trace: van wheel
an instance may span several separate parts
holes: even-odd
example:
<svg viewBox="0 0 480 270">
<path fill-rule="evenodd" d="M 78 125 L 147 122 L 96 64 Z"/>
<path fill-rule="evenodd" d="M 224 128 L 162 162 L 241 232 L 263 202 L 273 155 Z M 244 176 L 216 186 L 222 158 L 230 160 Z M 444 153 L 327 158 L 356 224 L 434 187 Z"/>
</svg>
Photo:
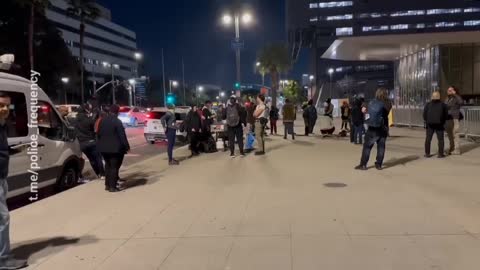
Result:
<svg viewBox="0 0 480 270">
<path fill-rule="evenodd" d="M 151 145 L 152 143 L 152 145 L 155 144 L 155 141 L 149 141 Z"/>
<path fill-rule="evenodd" d="M 71 165 L 65 167 L 59 179 L 58 180 L 57 185 L 60 190 L 66 190 L 75 186 L 76 186 L 79 180 L 79 175 L 75 167 Z"/>
</svg>

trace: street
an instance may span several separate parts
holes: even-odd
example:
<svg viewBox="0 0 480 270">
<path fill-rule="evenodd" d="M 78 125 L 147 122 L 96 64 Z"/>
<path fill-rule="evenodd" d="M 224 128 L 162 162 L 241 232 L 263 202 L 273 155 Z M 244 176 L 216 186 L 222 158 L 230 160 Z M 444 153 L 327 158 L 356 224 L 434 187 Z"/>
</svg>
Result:
<svg viewBox="0 0 480 270">
<path fill-rule="evenodd" d="M 140 126 L 135 128 L 131 127 L 127 127 L 126 130 L 127 136 L 132 150 L 126 155 L 123 164 L 124 167 L 130 166 L 148 159 L 152 157 L 166 152 L 166 142 L 158 142 L 153 145 L 145 141 L 143 126 Z M 28 199 L 27 195 L 14 198 L 8 200 L 9 209 L 13 210 L 27 205 L 31 203 Z M 58 193 L 53 186 L 42 188 L 39 192 L 39 198 L 44 199 L 57 194 Z M 84 157 L 86 162 L 83 174 L 85 179 L 98 181 L 94 175 L 93 171 L 87 158 Z"/>
</svg>

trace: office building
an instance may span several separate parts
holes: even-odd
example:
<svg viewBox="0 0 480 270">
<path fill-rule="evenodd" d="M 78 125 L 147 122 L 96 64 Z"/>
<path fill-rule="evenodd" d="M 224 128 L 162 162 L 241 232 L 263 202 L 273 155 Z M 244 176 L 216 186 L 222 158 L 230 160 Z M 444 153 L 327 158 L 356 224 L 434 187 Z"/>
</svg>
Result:
<svg viewBox="0 0 480 270">
<path fill-rule="evenodd" d="M 125 80 L 131 78 L 138 77 L 138 61 L 134 58 L 137 51 L 136 34 L 132 31 L 125 28 L 111 21 L 111 11 L 99 5 L 98 6 L 101 12 L 101 16 L 95 20 L 87 20 L 86 25 L 84 52 L 84 57 L 83 61 L 88 77 L 89 82 L 86 83 L 86 89 L 91 92 L 95 87 L 92 82 L 104 83 L 111 80 L 113 70 L 113 75 L 116 80 Z M 75 58 L 79 59 L 80 31 L 80 25 L 79 18 L 70 16 L 67 12 L 69 6 L 65 0 L 50 0 L 51 3 L 46 12 L 47 18 L 60 30 L 67 45 Z"/>
<path fill-rule="evenodd" d="M 390 73 L 387 77 L 371 79 L 367 73 L 363 81 L 370 82 L 375 81 L 382 82 L 391 90 L 397 107 L 420 108 L 429 98 L 432 91 L 439 89 L 444 91 L 450 85 L 456 85 L 466 99 L 476 100 L 480 95 L 480 1 L 468 0 L 403 0 L 398 2 L 379 0 L 354 0 L 350 1 L 316 0 L 287 0 L 287 29 L 291 48 L 294 56 L 302 49 L 309 48 L 312 52 L 312 58 L 318 78 L 317 83 L 321 87 L 328 78 L 326 70 L 330 64 L 336 70 L 340 64 L 341 70 L 357 68 L 371 70 L 378 69 L 370 75 L 379 75 L 378 71 Z M 342 79 L 342 74 L 336 74 L 334 80 Z M 360 72 L 352 72 L 354 78 Z"/>
</svg>

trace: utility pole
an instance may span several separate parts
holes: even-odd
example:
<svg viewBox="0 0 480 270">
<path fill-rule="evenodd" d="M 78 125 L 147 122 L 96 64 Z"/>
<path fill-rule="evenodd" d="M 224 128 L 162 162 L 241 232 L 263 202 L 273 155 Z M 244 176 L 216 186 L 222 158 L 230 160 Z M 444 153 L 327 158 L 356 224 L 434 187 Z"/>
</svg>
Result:
<svg viewBox="0 0 480 270">
<path fill-rule="evenodd" d="M 186 94 L 185 77 L 185 70 L 184 59 L 182 56 L 182 76 L 183 92 L 183 105 L 186 106 Z"/>
<path fill-rule="evenodd" d="M 236 75 L 237 83 L 241 83 L 241 55 L 240 46 L 237 46 L 236 49 L 236 65 L 237 73 Z M 235 17 L 235 39 L 237 43 L 240 43 L 240 17 L 238 13 L 236 13 L 234 17 Z"/>
<path fill-rule="evenodd" d="M 112 105 L 116 104 L 116 96 L 115 89 L 116 91 L 115 87 L 116 88 L 114 81 L 115 81 L 114 76 L 114 66 L 112 63 L 111 68 L 112 84 L 112 91 L 113 99 L 113 103 Z"/>
<path fill-rule="evenodd" d="M 166 84 L 165 71 L 164 54 L 164 50 L 162 47 L 162 68 L 163 84 L 163 94 L 164 106 L 166 106 Z"/>
</svg>

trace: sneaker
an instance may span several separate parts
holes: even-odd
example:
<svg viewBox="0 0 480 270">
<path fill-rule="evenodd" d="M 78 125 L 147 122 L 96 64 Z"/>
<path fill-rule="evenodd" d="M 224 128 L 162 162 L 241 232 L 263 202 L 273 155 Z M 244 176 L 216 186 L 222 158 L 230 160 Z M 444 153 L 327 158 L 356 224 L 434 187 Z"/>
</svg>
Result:
<svg viewBox="0 0 480 270">
<path fill-rule="evenodd" d="M 429 154 L 425 154 L 424 157 L 426 158 L 430 158 L 433 156 Z"/>
<path fill-rule="evenodd" d="M 173 161 L 169 161 L 169 165 L 172 166 L 179 165 L 179 162 L 176 160 L 171 160 Z"/>
<path fill-rule="evenodd" d="M 111 193 L 115 193 L 123 191 L 123 189 L 118 187 L 114 188 L 110 188 L 107 190 Z"/>
<path fill-rule="evenodd" d="M 378 170 L 383 170 L 383 169 L 382 165 L 378 164 L 375 164 L 375 168 Z"/>
<path fill-rule="evenodd" d="M 91 180 L 84 178 L 80 178 L 78 182 L 82 184 L 89 183 Z"/>
<path fill-rule="evenodd" d="M 437 157 L 437 158 L 442 159 L 442 158 L 446 158 L 446 156 L 442 154 L 439 154 Z"/>
<path fill-rule="evenodd" d="M 101 175 L 100 180 L 104 181 L 106 179 L 105 176 L 102 176 Z"/>
<path fill-rule="evenodd" d="M 245 157 L 247 155 L 243 152 L 241 152 L 240 155 L 241 157 Z"/>
<path fill-rule="evenodd" d="M 230 158 L 233 158 L 231 159 L 236 158 L 236 155 L 234 154 L 230 154 Z"/>
<path fill-rule="evenodd" d="M 359 170 L 366 171 L 367 169 L 368 168 L 364 165 L 359 165 L 355 167 L 355 170 Z"/>
<path fill-rule="evenodd" d="M 3 260 L 0 263 L 0 270 L 14 270 L 26 268 L 28 266 L 28 262 L 25 260 L 16 259 L 12 258 L 7 258 L 9 259 Z"/>
</svg>

